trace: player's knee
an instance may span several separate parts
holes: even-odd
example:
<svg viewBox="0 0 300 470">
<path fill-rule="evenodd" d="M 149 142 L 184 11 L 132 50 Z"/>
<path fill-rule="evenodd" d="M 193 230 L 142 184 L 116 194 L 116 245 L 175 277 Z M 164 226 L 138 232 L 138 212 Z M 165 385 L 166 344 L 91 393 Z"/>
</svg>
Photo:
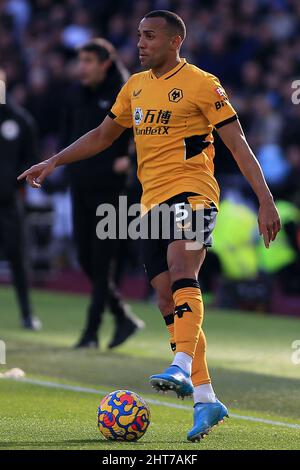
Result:
<svg viewBox="0 0 300 470">
<path fill-rule="evenodd" d="M 169 270 L 171 281 L 172 283 L 179 279 L 192 278 L 192 280 L 196 276 L 193 270 L 185 262 L 177 261 L 178 262 L 174 262 L 169 265 Z"/>
<path fill-rule="evenodd" d="M 168 315 L 173 312 L 174 308 L 174 304 L 173 299 L 171 294 L 169 295 L 159 295 L 158 298 L 158 306 L 160 310 L 163 315 Z"/>
</svg>

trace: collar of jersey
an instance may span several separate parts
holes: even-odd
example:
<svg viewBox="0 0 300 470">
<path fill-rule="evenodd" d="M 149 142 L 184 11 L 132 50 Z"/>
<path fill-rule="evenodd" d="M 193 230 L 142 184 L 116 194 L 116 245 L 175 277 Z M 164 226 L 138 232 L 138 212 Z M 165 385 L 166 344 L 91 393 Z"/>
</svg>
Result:
<svg viewBox="0 0 300 470">
<path fill-rule="evenodd" d="M 167 72 L 163 75 L 157 78 L 150 68 L 150 75 L 152 79 L 159 80 L 163 80 L 167 79 L 177 72 L 182 67 L 186 64 L 186 59 L 182 58 L 181 58 L 179 63 L 172 69 Z"/>
</svg>

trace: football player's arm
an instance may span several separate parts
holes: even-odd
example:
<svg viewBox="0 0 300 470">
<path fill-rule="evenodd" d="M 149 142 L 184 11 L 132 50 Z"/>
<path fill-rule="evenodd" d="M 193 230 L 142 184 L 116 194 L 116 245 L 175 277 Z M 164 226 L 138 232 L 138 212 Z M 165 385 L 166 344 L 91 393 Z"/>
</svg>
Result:
<svg viewBox="0 0 300 470">
<path fill-rule="evenodd" d="M 238 120 L 225 125 L 217 130 L 222 140 L 231 152 L 241 171 L 253 189 L 258 199 L 259 203 L 258 223 L 260 235 L 263 236 L 265 245 L 268 249 L 271 241 L 275 240 L 277 234 L 281 228 L 281 224 L 279 215 L 273 200 L 272 195 L 265 180 L 261 167 L 250 147 L 247 141 L 242 128 Z"/>
<path fill-rule="evenodd" d="M 18 180 L 26 179 L 27 182 L 34 188 L 40 188 L 43 181 L 56 167 L 81 160 L 91 157 L 103 151 L 112 145 L 112 143 L 127 129 L 120 125 L 108 116 L 107 116 L 98 127 L 85 134 L 73 143 L 52 157 L 28 169 L 18 176 Z"/>
</svg>

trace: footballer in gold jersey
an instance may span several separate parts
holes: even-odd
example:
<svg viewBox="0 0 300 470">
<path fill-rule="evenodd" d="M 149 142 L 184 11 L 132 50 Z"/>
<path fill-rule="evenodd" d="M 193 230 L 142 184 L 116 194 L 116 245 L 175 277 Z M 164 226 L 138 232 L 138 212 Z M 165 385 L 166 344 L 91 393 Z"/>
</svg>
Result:
<svg viewBox="0 0 300 470">
<path fill-rule="evenodd" d="M 181 59 L 176 66 L 158 78 L 151 70 L 132 75 L 120 92 L 109 115 L 119 124 L 125 127 L 133 127 L 135 143 L 137 152 L 138 176 L 143 188 L 142 202 L 146 209 L 182 192 L 190 191 L 201 195 L 218 207 L 219 195 L 219 188 L 214 176 L 214 152 L 212 131 L 214 127 L 218 128 L 237 119 L 236 113 L 218 79 L 212 75 Z"/>
<path fill-rule="evenodd" d="M 152 214 L 155 208 L 165 203 L 181 207 L 184 202 L 192 207 L 192 213 L 196 215 L 195 203 L 202 203 L 204 207 L 204 234 L 202 247 L 191 241 L 193 249 L 187 249 L 186 239 L 150 239 L 143 240 L 147 260 L 146 265 L 151 282 L 157 293 L 158 305 L 166 323 L 174 356 L 171 366 L 162 373 L 151 376 L 150 382 L 154 388 L 165 391 L 173 390 L 181 397 L 194 395 L 194 424 L 187 436 L 188 440 L 195 441 L 203 437 L 228 414 L 227 407 L 216 398 L 206 364 L 206 339 L 202 328 L 203 314 L 203 304 L 198 277 L 199 271 L 204 260 L 207 246 L 211 244 L 211 234 L 218 209 L 219 189 L 214 176 L 213 162 L 214 152 L 212 132 L 214 127 L 231 152 L 241 171 L 255 192 L 259 203 L 258 222 L 266 247 L 274 240 L 281 227 L 278 212 L 259 165 L 246 140 L 235 111 L 228 100 L 226 93 L 217 78 L 180 58 L 180 49 L 186 34 L 184 22 L 177 14 L 163 10 L 147 13 L 140 23 L 138 30 L 139 39 L 138 44 L 140 62 L 145 71 L 132 76 L 120 92 L 109 114 L 100 125 L 51 158 L 25 171 L 18 179 L 26 178 L 31 187 L 39 188 L 44 179 L 58 166 L 91 157 L 107 148 L 127 127 L 133 127 L 138 163 L 138 175 L 143 187 L 142 201 L 144 217 Z"/>
</svg>

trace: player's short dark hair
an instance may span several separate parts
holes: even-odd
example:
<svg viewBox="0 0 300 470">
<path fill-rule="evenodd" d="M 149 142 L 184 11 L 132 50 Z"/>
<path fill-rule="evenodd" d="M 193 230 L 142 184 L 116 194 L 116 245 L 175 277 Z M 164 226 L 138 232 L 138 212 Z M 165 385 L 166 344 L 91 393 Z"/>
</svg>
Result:
<svg viewBox="0 0 300 470">
<path fill-rule="evenodd" d="M 109 59 L 114 61 L 116 57 L 116 51 L 114 47 L 110 42 L 103 38 L 93 38 L 87 42 L 77 48 L 77 52 L 90 52 L 95 53 L 99 60 L 102 62 Z"/>
<path fill-rule="evenodd" d="M 146 18 L 164 18 L 168 26 L 175 34 L 180 36 L 182 38 L 182 42 L 185 39 L 186 35 L 186 27 L 184 22 L 180 16 L 170 11 L 166 10 L 155 10 L 148 13 L 143 17 Z"/>
</svg>

